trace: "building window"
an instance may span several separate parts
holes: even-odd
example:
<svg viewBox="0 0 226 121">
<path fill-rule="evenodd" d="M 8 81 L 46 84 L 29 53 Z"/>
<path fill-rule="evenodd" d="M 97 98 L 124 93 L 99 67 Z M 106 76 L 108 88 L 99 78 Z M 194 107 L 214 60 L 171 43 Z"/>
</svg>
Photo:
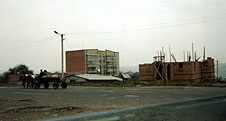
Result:
<svg viewBox="0 0 226 121">
<path fill-rule="evenodd" d="M 179 63 L 179 68 L 182 69 L 183 67 L 183 63 Z"/>
</svg>

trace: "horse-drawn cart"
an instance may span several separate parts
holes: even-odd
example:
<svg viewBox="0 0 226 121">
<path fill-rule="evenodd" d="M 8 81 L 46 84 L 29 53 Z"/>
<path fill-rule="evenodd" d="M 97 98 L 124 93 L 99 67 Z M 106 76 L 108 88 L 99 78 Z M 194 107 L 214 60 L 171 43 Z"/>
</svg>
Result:
<svg viewBox="0 0 226 121">
<path fill-rule="evenodd" d="M 52 85 L 54 89 L 58 89 L 59 85 L 60 87 L 60 84 L 63 89 L 67 88 L 67 85 L 65 81 L 63 80 L 61 80 L 61 78 L 57 76 L 41 76 L 43 77 L 39 77 L 35 79 L 34 84 L 34 88 L 39 89 L 41 84 L 44 84 L 44 88 L 47 88 L 45 89 L 49 88 L 50 83 L 53 83 L 53 85 Z"/>
</svg>

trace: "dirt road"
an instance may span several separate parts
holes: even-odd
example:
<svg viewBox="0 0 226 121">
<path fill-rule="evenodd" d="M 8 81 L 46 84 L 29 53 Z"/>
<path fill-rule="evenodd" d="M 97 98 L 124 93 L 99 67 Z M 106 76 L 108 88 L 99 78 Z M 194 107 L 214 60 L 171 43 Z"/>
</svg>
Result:
<svg viewBox="0 0 226 121">
<path fill-rule="evenodd" d="M 180 101 L 195 99 L 205 97 L 217 96 L 221 96 L 226 94 L 226 88 L 196 87 L 148 87 L 126 88 L 107 88 L 85 87 L 70 87 L 66 89 L 24 89 L 17 87 L 0 87 L 0 120 L 4 121 L 21 120 L 25 121 L 36 120 L 42 120 L 51 119 L 64 116 L 77 115 L 99 112 L 108 111 L 118 109 L 122 109 L 126 108 L 142 106 L 154 104 L 162 104 Z"/>
</svg>

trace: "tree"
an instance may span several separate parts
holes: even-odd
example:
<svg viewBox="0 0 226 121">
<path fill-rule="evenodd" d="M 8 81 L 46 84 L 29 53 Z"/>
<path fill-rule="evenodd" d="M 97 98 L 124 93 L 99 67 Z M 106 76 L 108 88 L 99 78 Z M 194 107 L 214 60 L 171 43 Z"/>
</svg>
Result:
<svg viewBox="0 0 226 121">
<path fill-rule="evenodd" d="M 4 74 L 0 74 L 0 83 L 4 82 L 5 80 L 4 76 L 2 75 Z"/>
<path fill-rule="evenodd" d="M 19 64 L 19 65 L 14 66 L 14 68 L 10 68 L 9 71 L 10 74 L 33 74 L 33 71 L 28 69 L 30 68 L 29 67 L 23 64 Z"/>
<path fill-rule="evenodd" d="M 21 64 L 16 66 L 13 68 L 14 70 L 12 70 L 14 72 L 14 74 L 33 74 L 33 71 L 32 70 L 29 70 L 29 67 L 25 65 Z M 15 71 L 14 71 L 15 70 Z"/>
<path fill-rule="evenodd" d="M 136 73 L 130 73 L 130 78 L 131 76 L 130 80 L 137 81 L 139 80 L 139 72 L 134 72 Z"/>
<path fill-rule="evenodd" d="M 13 67 L 14 68 L 9 68 L 8 71 L 3 73 L 4 79 L 7 80 L 8 80 L 8 75 L 11 74 L 33 74 L 33 71 L 28 69 L 30 68 L 29 67 L 23 64 L 20 64 Z"/>
</svg>

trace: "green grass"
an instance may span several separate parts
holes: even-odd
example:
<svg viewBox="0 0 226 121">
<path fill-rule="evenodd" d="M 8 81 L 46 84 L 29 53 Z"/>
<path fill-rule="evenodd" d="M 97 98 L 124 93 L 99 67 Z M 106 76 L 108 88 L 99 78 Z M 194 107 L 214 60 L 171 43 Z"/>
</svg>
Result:
<svg viewBox="0 0 226 121">
<path fill-rule="evenodd" d="M 83 86 L 100 87 L 138 87 L 143 86 L 141 87 L 148 86 L 205 86 L 210 87 L 215 82 L 207 81 L 198 81 L 194 82 L 188 81 L 166 81 L 168 82 L 162 81 L 145 82 L 137 81 L 128 81 L 124 82 L 116 82 L 112 83 L 114 82 L 109 83 L 105 82 L 107 83 L 102 82 L 102 83 L 85 82 L 81 83 L 77 83 L 67 84 L 70 86 Z"/>
<path fill-rule="evenodd" d="M 0 83 L 0 87 L 22 87 L 22 84 L 20 83 Z"/>
</svg>

